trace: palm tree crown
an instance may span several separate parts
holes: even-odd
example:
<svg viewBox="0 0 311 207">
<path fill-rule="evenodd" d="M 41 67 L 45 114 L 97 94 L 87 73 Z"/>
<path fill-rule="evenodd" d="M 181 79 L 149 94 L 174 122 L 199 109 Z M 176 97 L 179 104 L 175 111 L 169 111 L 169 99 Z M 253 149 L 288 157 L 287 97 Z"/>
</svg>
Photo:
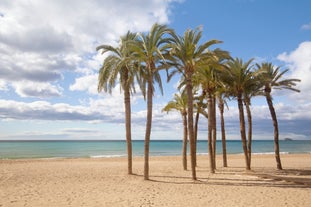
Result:
<svg viewBox="0 0 311 207">
<path fill-rule="evenodd" d="M 284 69 L 286 70 L 281 71 L 281 67 L 274 67 L 272 63 L 264 63 L 260 64 L 256 64 L 258 70 L 262 71 L 261 78 L 261 83 L 263 84 L 265 93 L 266 92 L 271 92 L 272 88 L 275 89 L 279 90 L 286 89 L 291 90 L 296 92 L 300 92 L 301 91 L 293 87 L 297 86 L 296 82 L 300 82 L 300 80 L 298 79 L 282 79 L 285 73 L 286 73 L 290 70 L 288 69 Z"/>
<path fill-rule="evenodd" d="M 121 37 L 119 47 L 114 47 L 110 45 L 101 45 L 96 48 L 96 50 L 102 50 L 102 54 L 109 52 L 110 54 L 106 57 L 102 66 L 100 69 L 98 79 L 98 90 L 99 92 L 103 90 L 110 93 L 112 92 L 112 90 L 119 81 L 121 89 L 129 88 L 130 90 L 135 92 L 134 82 L 134 78 L 136 74 L 133 62 L 133 53 L 129 49 L 127 45 L 129 41 L 136 41 L 137 35 L 128 31 L 127 34 Z"/>
</svg>

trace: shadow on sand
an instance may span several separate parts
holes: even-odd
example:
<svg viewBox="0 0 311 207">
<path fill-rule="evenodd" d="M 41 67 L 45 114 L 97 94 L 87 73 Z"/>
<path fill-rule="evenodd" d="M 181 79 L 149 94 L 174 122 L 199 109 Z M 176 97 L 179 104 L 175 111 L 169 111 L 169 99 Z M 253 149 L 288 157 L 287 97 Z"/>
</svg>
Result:
<svg viewBox="0 0 311 207">
<path fill-rule="evenodd" d="M 209 173 L 208 170 L 198 169 L 201 175 L 205 171 L 207 177 L 198 177 L 196 181 L 192 180 L 190 175 L 186 176 L 158 175 L 154 174 L 150 176 L 150 181 L 152 182 L 172 184 L 180 184 L 185 185 L 189 184 L 206 185 L 236 186 L 247 186 L 251 187 L 255 186 L 270 187 L 295 188 L 311 188 L 311 170 L 292 169 L 276 170 L 269 170 L 269 171 L 260 169 L 249 171 L 244 171 L 239 168 L 227 168 L 222 168 L 214 174 Z M 143 175 L 135 174 L 135 176 L 143 177 Z"/>
</svg>

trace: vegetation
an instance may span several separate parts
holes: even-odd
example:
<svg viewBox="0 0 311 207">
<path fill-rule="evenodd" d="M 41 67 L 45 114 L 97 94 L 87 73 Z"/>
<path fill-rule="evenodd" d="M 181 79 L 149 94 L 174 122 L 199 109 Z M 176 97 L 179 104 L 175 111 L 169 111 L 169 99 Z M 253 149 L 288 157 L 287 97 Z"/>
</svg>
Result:
<svg viewBox="0 0 311 207">
<path fill-rule="evenodd" d="M 163 90 L 161 78 L 159 70 L 166 68 L 167 63 L 165 57 L 168 52 L 167 44 L 169 43 L 169 39 L 165 38 L 164 35 L 172 32 L 173 31 L 164 25 L 154 24 L 151 29 L 149 33 L 142 34 L 138 34 L 138 38 L 137 41 L 133 41 L 130 47 L 134 54 L 133 61 L 138 63 L 139 67 L 140 82 L 144 91 L 147 86 L 147 115 L 145 137 L 144 158 L 145 156 L 144 173 L 144 179 L 147 180 L 149 179 L 149 149 L 151 132 L 152 120 L 152 113 L 154 89 L 154 83 L 158 84 L 162 94 L 163 94 Z"/>
<path fill-rule="evenodd" d="M 132 41 L 136 39 L 136 34 L 128 32 L 125 36 L 121 37 L 120 44 L 117 48 L 109 45 L 102 45 L 95 48 L 98 50 L 102 50 L 102 54 L 110 52 L 109 56 L 105 59 L 104 63 L 100 69 L 99 74 L 98 81 L 98 90 L 99 92 L 103 90 L 106 92 L 112 93 L 112 87 L 113 89 L 118 82 L 120 85 L 120 89 L 124 90 L 125 115 L 126 137 L 127 144 L 128 162 L 128 174 L 132 174 L 132 153 L 131 130 L 131 101 L 130 92 L 135 92 L 134 81 L 135 77 L 137 77 L 137 69 L 133 63 L 132 58 L 133 54 L 129 49 L 128 51 L 127 42 Z"/>
<path fill-rule="evenodd" d="M 296 82 L 300 82 L 300 80 L 298 79 L 282 79 L 285 73 L 286 73 L 290 70 L 286 69 L 282 71 L 281 72 L 281 68 L 275 66 L 271 63 L 264 63 L 260 64 L 257 64 L 258 71 L 262 71 L 260 78 L 260 82 L 262 86 L 270 112 L 273 124 L 274 130 L 274 144 L 275 156 L 277 165 L 277 169 L 281 170 L 282 168 L 279 150 L 279 134 L 278 123 L 276 113 L 274 108 L 271 93 L 273 88 L 274 89 L 279 89 L 277 90 L 284 89 L 291 90 L 296 92 L 300 92 L 298 89 L 294 88 L 296 86 Z"/>
<path fill-rule="evenodd" d="M 226 140 L 225 125 L 224 112 L 225 106 L 226 104 L 227 108 L 228 108 L 226 100 L 226 92 L 224 88 L 221 88 L 221 89 L 217 91 L 216 96 L 218 102 L 218 106 L 220 115 L 221 133 L 222 146 L 223 160 L 223 167 L 228 167 L 227 160 Z"/>
<path fill-rule="evenodd" d="M 188 101 L 187 96 L 185 92 L 182 92 L 184 93 L 174 95 L 174 99 L 167 104 L 162 110 L 168 113 L 170 111 L 175 110 L 179 112 L 181 114 L 183 122 L 183 140 L 182 155 L 182 159 L 183 169 L 186 170 L 187 170 L 187 145 L 188 137 L 187 111 Z"/>
<path fill-rule="evenodd" d="M 279 151 L 279 135 L 277 117 L 273 105 L 271 93 L 272 89 L 287 89 L 299 92 L 295 87 L 299 79 L 284 79 L 284 75 L 289 69 L 282 70 L 271 63 L 252 64 L 255 60 L 251 59 L 245 62 L 238 58 L 233 59 L 228 52 L 220 49 L 210 49 L 222 41 L 214 40 L 202 42 L 202 28 L 190 29 L 186 30 L 182 37 L 173 30 L 164 25 L 154 24 L 149 32 L 136 34 L 129 32 L 121 38 L 119 46 L 101 45 L 96 49 L 109 54 L 105 59 L 99 73 L 98 91 L 104 90 L 111 93 L 111 89 L 119 84 L 124 93 L 126 135 L 128 154 L 128 173 L 132 174 L 131 120 L 131 113 L 130 94 L 136 91 L 134 85 L 138 84 L 147 102 L 147 110 L 144 152 L 144 179 L 149 180 L 149 145 L 151 136 L 153 99 L 156 83 L 163 95 L 163 90 L 160 70 L 166 70 L 169 81 L 177 73 L 181 79 L 179 88 L 184 92 L 175 94 L 173 99 L 162 110 L 166 112 L 173 110 L 180 112 L 183 122 L 183 138 L 182 161 L 183 169 L 187 170 L 187 139 L 190 143 L 190 155 L 192 179 L 196 181 L 196 146 L 199 115 L 203 113 L 208 120 L 207 132 L 210 172 L 214 173 L 216 169 L 216 111 L 216 103 L 218 103 L 220 117 L 223 153 L 223 166 L 227 168 L 225 123 L 224 116 L 224 108 L 226 100 L 233 99 L 237 101 L 239 113 L 240 133 L 245 160 L 246 171 L 251 169 L 252 139 L 252 124 L 251 101 L 252 97 L 261 95 L 265 96 L 271 115 L 274 128 L 274 144 L 277 169 L 282 169 Z M 247 127 L 245 123 L 244 105 L 246 109 Z"/>
</svg>

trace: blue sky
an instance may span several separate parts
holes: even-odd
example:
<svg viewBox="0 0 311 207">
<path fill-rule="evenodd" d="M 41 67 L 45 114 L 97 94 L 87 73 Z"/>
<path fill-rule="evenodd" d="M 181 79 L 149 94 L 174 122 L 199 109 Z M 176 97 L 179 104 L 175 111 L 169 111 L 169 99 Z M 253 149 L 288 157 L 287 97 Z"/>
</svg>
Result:
<svg viewBox="0 0 311 207">
<path fill-rule="evenodd" d="M 123 108 L 123 97 L 118 87 L 114 90 L 112 95 L 96 92 L 98 71 L 105 57 L 95 51 L 96 46 L 103 44 L 116 44 L 120 36 L 129 30 L 144 32 L 148 31 L 153 23 L 158 22 L 172 27 L 180 36 L 188 28 L 203 27 L 203 41 L 216 39 L 224 41 L 219 47 L 230 52 L 232 56 L 247 60 L 254 57 L 256 62 L 269 61 L 290 69 L 288 76 L 298 78 L 302 80 L 298 87 L 303 92 L 299 93 L 279 91 L 273 93 L 276 111 L 279 118 L 280 138 L 290 137 L 296 139 L 311 139 L 311 99 L 309 95 L 311 91 L 311 18 L 310 14 L 311 2 L 307 0 L 294 1 L 290 0 L 207 0 L 203 1 L 193 0 L 122 0 L 118 1 L 110 0 L 67 0 L 44 1 L 36 0 L 1 0 L 0 8 L 0 139 L 124 139 Z M 168 84 L 163 78 L 165 95 L 155 94 L 152 139 L 180 139 L 182 130 L 180 115 L 176 113 L 162 113 L 161 109 L 172 97 L 176 91 L 177 77 Z M 273 139 L 273 128 L 265 99 L 261 97 L 253 99 L 254 139 Z M 139 92 L 133 96 L 133 139 L 144 139 L 146 104 Z M 236 103 L 231 101 L 225 115 L 228 139 L 239 139 L 238 113 Z M 200 126 L 200 139 L 206 139 L 206 121 L 203 117 Z"/>
</svg>

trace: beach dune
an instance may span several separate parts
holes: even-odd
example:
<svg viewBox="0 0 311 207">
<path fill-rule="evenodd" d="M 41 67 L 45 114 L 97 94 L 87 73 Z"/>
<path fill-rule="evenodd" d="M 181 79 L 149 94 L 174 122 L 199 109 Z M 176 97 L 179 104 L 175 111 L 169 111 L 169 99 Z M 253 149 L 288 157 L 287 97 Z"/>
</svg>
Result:
<svg viewBox="0 0 311 207">
<path fill-rule="evenodd" d="M 70 206 L 74 207 L 83 206 L 186 206 L 311 206 L 311 154 L 281 155 L 284 171 L 276 171 L 274 155 L 253 155 L 252 164 L 252 171 L 245 171 L 243 155 L 229 155 L 228 160 L 229 168 L 222 168 L 221 156 L 217 156 L 217 169 L 215 174 L 209 174 L 208 156 L 198 156 L 198 164 L 197 171 L 198 181 L 191 181 L 191 172 L 182 170 L 181 157 L 150 157 L 150 181 L 143 181 L 143 157 L 134 157 L 133 166 L 134 175 L 126 175 L 127 163 L 126 158 L 66 159 L 0 160 L 0 207 L 21 206 L 58 206 Z"/>
</svg>

